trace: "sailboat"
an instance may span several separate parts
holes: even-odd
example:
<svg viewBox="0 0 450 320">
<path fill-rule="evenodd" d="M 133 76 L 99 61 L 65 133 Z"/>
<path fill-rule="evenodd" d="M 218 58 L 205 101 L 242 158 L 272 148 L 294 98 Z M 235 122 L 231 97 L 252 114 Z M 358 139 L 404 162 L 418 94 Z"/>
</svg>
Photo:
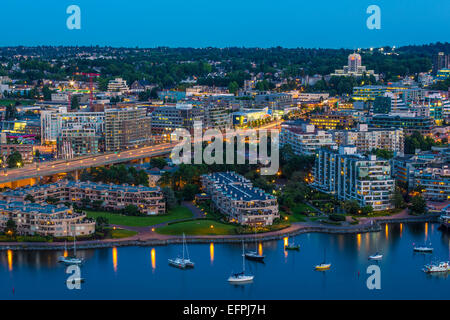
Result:
<svg viewBox="0 0 450 320">
<path fill-rule="evenodd" d="M 258 247 L 256 235 L 256 227 L 255 229 L 255 251 L 250 251 L 245 253 L 245 258 L 249 259 L 250 260 L 259 261 L 263 261 L 265 257 L 264 255 L 260 255 L 258 252 Z"/>
<path fill-rule="evenodd" d="M 179 268 L 183 269 L 188 268 L 193 268 L 195 264 L 190 260 L 185 238 L 185 234 L 183 232 L 182 253 L 182 258 L 178 257 L 174 259 L 168 259 L 169 265 Z M 185 250 L 187 253 L 187 258 L 185 258 Z"/>
<path fill-rule="evenodd" d="M 315 270 L 319 271 L 323 271 L 327 270 L 331 268 L 331 264 L 327 263 L 326 262 L 326 249 L 324 249 L 324 259 L 322 263 L 320 264 L 315 266 Z"/>
<path fill-rule="evenodd" d="M 58 261 L 67 264 L 79 264 L 83 263 L 83 259 L 79 258 L 76 257 L 76 243 L 75 234 L 73 235 L 74 243 L 74 249 L 73 256 L 69 256 L 65 257 L 64 255 L 59 257 L 58 256 Z M 65 244 L 65 253 L 67 250 L 66 241 Z"/>
<path fill-rule="evenodd" d="M 242 242 L 242 255 L 243 271 L 239 273 L 234 273 L 228 278 L 228 282 L 236 284 L 240 284 L 252 282 L 254 278 L 254 276 L 252 275 L 246 275 L 245 272 L 245 261 L 244 246 L 244 242 Z"/>
<path fill-rule="evenodd" d="M 295 242 L 290 242 L 292 243 L 288 243 L 285 247 L 285 250 L 298 250 L 300 249 L 300 245 L 299 244 L 295 244 Z"/>
<path fill-rule="evenodd" d="M 424 245 L 422 246 L 414 246 L 413 249 L 414 252 L 425 253 L 431 253 L 433 252 L 433 248 L 432 247 L 428 247 Z M 430 244 L 431 246 L 431 243 Z"/>
</svg>

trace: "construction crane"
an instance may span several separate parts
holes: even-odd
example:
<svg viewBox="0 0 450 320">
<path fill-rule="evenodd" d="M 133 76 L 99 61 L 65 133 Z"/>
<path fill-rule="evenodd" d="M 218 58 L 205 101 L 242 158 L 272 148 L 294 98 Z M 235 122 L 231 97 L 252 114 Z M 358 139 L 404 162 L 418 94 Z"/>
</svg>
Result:
<svg viewBox="0 0 450 320">
<path fill-rule="evenodd" d="M 93 99 L 93 93 L 94 89 L 93 84 L 93 79 L 100 76 L 100 74 L 96 73 L 91 73 L 79 72 L 75 72 L 77 73 L 73 73 L 73 75 L 78 75 L 87 76 L 89 79 L 90 86 L 89 87 L 90 95 L 89 106 L 92 107 Z"/>
</svg>

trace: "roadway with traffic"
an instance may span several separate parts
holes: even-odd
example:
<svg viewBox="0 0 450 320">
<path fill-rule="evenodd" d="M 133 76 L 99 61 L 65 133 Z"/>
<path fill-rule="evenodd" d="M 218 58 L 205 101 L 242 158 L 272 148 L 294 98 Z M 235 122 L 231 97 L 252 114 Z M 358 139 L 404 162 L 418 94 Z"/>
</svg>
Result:
<svg viewBox="0 0 450 320">
<path fill-rule="evenodd" d="M 36 163 L 25 166 L 21 168 L 7 169 L 6 173 L 2 171 L 0 174 L 0 184 L 27 179 L 51 176 L 56 174 L 73 172 L 93 167 L 98 167 L 148 158 L 166 155 L 170 153 L 177 143 L 165 143 L 126 150 L 115 153 L 105 153 L 65 160 L 55 160 L 43 162 L 38 164 Z M 272 129 L 278 127 L 281 122 L 277 121 L 261 127 L 256 130 Z M 244 135 L 246 130 L 237 131 L 239 135 Z M 209 136 L 204 136 L 202 140 L 208 140 Z"/>
</svg>

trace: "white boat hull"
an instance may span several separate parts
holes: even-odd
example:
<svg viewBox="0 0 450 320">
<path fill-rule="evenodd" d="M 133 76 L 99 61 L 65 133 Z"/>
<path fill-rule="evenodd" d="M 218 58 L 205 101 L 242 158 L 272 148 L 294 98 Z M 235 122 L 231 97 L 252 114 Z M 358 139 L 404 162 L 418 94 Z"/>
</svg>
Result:
<svg viewBox="0 0 450 320">
<path fill-rule="evenodd" d="M 374 256 L 369 256 L 369 260 L 381 260 L 383 256 L 381 255 L 372 255 Z"/>
<path fill-rule="evenodd" d="M 254 278 L 254 276 L 249 276 L 244 275 L 240 276 L 236 276 L 238 277 L 231 276 L 228 278 L 228 282 L 233 283 L 245 283 L 252 282 Z"/>
</svg>

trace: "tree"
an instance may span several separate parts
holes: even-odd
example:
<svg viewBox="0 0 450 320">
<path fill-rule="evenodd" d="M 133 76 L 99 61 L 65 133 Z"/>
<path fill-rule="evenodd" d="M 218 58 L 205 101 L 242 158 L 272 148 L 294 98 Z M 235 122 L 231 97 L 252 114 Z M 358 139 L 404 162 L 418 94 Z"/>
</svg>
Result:
<svg viewBox="0 0 450 320">
<path fill-rule="evenodd" d="M 169 210 L 175 208 L 177 205 L 177 201 L 174 192 L 171 188 L 167 187 L 163 187 L 162 190 L 166 203 L 166 209 Z"/>
<path fill-rule="evenodd" d="M 372 206 L 371 205 L 368 205 L 364 206 L 361 210 L 362 214 L 365 215 L 371 215 L 373 212 L 374 211 Z"/>
<path fill-rule="evenodd" d="M 396 188 L 395 192 L 394 192 L 392 200 L 394 207 L 398 209 L 405 208 L 406 204 L 406 203 L 404 200 L 403 194 L 402 193 L 399 188 Z"/>
<path fill-rule="evenodd" d="M 76 95 L 72 96 L 71 101 L 71 109 L 74 110 L 78 110 L 80 108 L 79 99 Z"/>
<path fill-rule="evenodd" d="M 128 205 L 123 209 L 123 213 L 128 216 L 138 216 L 143 215 L 139 210 L 137 206 L 135 205 Z"/>
<path fill-rule="evenodd" d="M 7 160 L 7 164 L 9 168 L 14 168 L 19 167 L 23 165 L 23 161 L 22 156 L 18 151 L 14 150 L 8 157 Z"/>
<path fill-rule="evenodd" d="M 31 194 L 27 194 L 24 199 L 24 200 L 29 201 L 33 203 L 35 202 L 35 199 L 34 198 Z"/>
<path fill-rule="evenodd" d="M 104 231 L 105 227 L 108 227 L 109 225 L 109 221 L 106 217 L 100 216 L 99 215 L 96 219 L 96 227 L 97 231 L 102 232 Z"/>
<path fill-rule="evenodd" d="M 421 195 L 417 195 L 412 198 L 410 207 L 409 208 L 412 214 L 423 214 L 427 212 L 427 205 L 425 200 Z"/>
<path fill-rule="evenodd" d="M 8 235 L 12 235 L 16 234 L 17 228 L 15 221 L 11 219 L 10 219 L 6 222 L 6 226 L 5 231 Z"/>
<path fill-rule="evenodd" d="M 344 201 L 343 206 L 343 208 L 347 214 L 352 215 L 358 215 L 356 214 L 360 213 L 360 207 L 357 201 L 353 200 L 349 201 Z"/>
<path fill-rule="evenodd" d="M 167 160 L 161 157 L 156 157 L 158 158 L 151 158 L 150 162 L 150 166 L 152 167 L 156 167 L 160 169 L 163 169 L 167 164 Z"/>
<path fill-rule="evenodd" d="M 59 199 L 54 197 L 48 196 L 45 200 L 46 203 L 51 204 L 55 204 L 59 202 Z"/>
<path fill-rule="evenodd" d="M 237 82 L 235 81 L 233 81 L 228 84 L 228 89 L 230 93 L 236 94 L 239 88 L 239 86 Z"/>
<path fill-rule="evenodd" d="M 17 118 L 18 113 L 15 105 L 14 105 L 11 104 L 6 106 L 5 115 L 5 120 L 13 120 Z"/>
<path fill-rule="evenodd" d="M 51 96 L 52 92 L 47 85 L 42 88 L 42 92 L 44 100 L 51 100 Z"/>
<path fill-rule="evenodd" d="M 192 201 L 197 193 L 199 192 L 199 188 L 197 185 L 193 184 L 188 184 L 183 187 L 182 192 L 183 199 L 188 201 Z"/>
</svg>

